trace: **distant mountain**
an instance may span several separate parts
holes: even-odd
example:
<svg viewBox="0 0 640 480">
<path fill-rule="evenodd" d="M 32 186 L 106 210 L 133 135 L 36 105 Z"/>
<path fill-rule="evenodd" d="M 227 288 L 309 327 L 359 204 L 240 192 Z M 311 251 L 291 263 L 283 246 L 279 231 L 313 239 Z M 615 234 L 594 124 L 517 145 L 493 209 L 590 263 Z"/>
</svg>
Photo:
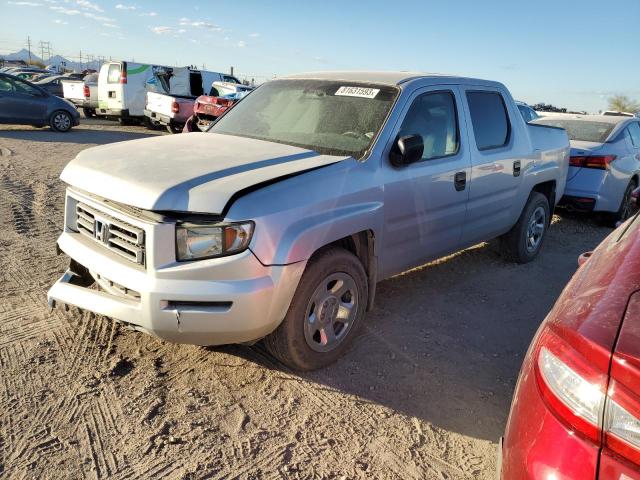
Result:
<svg viewBox="0 0 640 480">
<path fill-rule="evenodd" d="M 17 52 L 4 55 L 0 55 L 0 57 L 9 60 L 25 60 L 25 61 L 29 60 L 29 53 L 27 49 L 23 49 Z M 42 59 L 36 55 L 33 51 L 31 54 L 31 60 L 36 61 L 42 61 Z"/>
<path fill-rule="evenodd" d="M 99 70 L 100 66 L 100 62 L 95 60 L 91 62 L 82 62 L 82 65 L 78 62 L 72 61 L 60 55 L 55 55 L 46 60 L 42 59 L 33 52 L 31 52 L 31 61 L 39 61 L 48 66 L 51 65 L 58 67 L 63 67 L 69 70 L 80 71 L 91 68 L 92 69 Z M 20 51 L 4 55 L 0 54 L 0 58 L 3 58 L 7 60 L 29 60 L 29 53 L 27 49 L 22 49 Z"/>
</svg>

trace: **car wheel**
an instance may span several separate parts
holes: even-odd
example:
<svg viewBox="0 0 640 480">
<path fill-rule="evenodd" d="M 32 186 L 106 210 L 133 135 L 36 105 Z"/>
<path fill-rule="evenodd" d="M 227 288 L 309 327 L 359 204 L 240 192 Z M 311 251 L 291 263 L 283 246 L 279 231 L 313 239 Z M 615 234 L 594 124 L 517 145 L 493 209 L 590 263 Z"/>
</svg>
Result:
<svg viewBox="0 0 640 480">
<path fill-rule="evenodd" d="M 297 370 L 312 370 L 324 367 L 337 360 L 348 348 L 362 322 L 366 309 L 368 294 L 367 278 L 362 264 L 356 256 L 342 248 L 332 247 L 317 253 L 309 262 L 301 279 L 285 318 L 276 330 L 264 339 L 265 345 L 270 353 L 280 361 L 288 366 Z"/>
<path fill-rule="evenodd" d="M 182 132 L 182 128 L 174 124 L 167 124 L 166 127 L 167 131 L 172 134 L 177 134 Z"/>
<path fill-rule="evenodd" d="M 623 222 L 633 215 L 636 212 L 637 208 L 633 199 L 632 194 L 633 190 L 637 187 L 636 181 L 632 179 L 629 183 L 626 189 L 618 211 L 609 216 L 607 223 L 614 228 L 621 222 Z"/>
<path fill-rule="evenodd" d="M 508 260 L 518 263 L 527 263 L 533 260 L 539 253 L 545 237 L 547 229 L 550 223 L 550 208 L 548 200 L 544 195 L 538 192 L 532 192 L 524 208 L 518 221 L 510 231 L 501 237 L 501 244 L 503 256 Z"/>
<path fill-rule="evenodd" d="M 50 118 L 50 126 L 52 130 L 60 132 L 66 132 L 70 130 L 73 125 L 73 121 L 71 116 L 68 112 L 61 110 L 53 112 Z"/>
<path fill-rule="evenodd" d="M 96 110 L 92 108 L 83 108 L 82 110 L 85 117 L 87 118 L 91 118 L 96 116 Z"/>
</svg>

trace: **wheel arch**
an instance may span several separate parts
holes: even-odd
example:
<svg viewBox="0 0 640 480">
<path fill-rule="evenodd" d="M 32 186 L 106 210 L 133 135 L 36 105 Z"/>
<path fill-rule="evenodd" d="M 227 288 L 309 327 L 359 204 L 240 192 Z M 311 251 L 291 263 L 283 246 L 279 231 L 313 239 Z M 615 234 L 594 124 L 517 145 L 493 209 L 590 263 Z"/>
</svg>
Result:
<svg viewBox="0 0 640 480">
<path fill-rule="evenodd" d="M 312 258 L 328 248 L 339 247 L 344 249 L 352 253 L 359 259 L 363 266 L 367 277 L 368 287 L 367 312 L 373 308 L 376 288 L 378 267 L 377 266 L 377 257 L 375 253 L 375 235 L 372 229 L 366 229 L 340 238 L 318 248 L 311 256 Z"/>
<path fill-rule="evenodd" d="M 543 194 L 547 199 L 549 203 L 549 207 L 551 215 L 552 216 L 554 212 L 556 203 L 556 180 L 550 180 L 542 182 L 535 184 L 532 188 L 532 192 L 537 192 Z"/>
</svg>

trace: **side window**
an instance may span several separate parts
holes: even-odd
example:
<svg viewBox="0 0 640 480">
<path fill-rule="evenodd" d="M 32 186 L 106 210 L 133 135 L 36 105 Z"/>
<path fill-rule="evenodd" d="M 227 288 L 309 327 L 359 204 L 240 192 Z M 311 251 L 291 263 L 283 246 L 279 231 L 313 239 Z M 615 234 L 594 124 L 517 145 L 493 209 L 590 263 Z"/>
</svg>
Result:
<svg viewBox="0 0 640 480">
<path fill-rule="evenodd" d="M 459 132 L 455 99 L 451 92 L 435 92 L 422 95 L 413 102 L 402 124 L 399 135 L 403 136 L 415 134 L 421 135 L 424 145 L 423 160 L 427 160 L 454 155 L 459 151 Z"/>
<path fill-rule="evenodd" d="M 21 93 L 37 96 L 41 95 L 40 91 L 28 84 L 24 82 L 18 80 L 16 81 L 15 82 L 15 91 Z"/>
<path fill-rule="evenodd" d="M 629 126 L 628 129 L 633 145 L 636 148 L 640 148 L 640 123 L 636 122 L 632 122 Z"/>
<path fill-rule="evenodd" d="M 121 74 L 121 68 L 120 64 L 110 64 L 108 70 L 107 83 L 111 84 L 115 83 L 119 83 Z"/>
<path fill-rule="evenodd" d="M 476 143 L 478 150 L 485 150 L 502 147 L 508 143 L 510 134 L 510 125 L 504 101 L 501 95 L 495 92 L 481 91 L 467 91 L 467 97 Z"/>
<path fill-rule="evenodd" d="M 232 76 L 224 75 L 223 78 L 224 81 L 229 83 L 233 83 L 240 84 L 239 80 Z"/>
<path fill-rule="evenodd" d="M 0 77 L 0 92 L 13 92 L 14 90 L 14 83 L 11 79 L 4 77 Z"/>
</svg>

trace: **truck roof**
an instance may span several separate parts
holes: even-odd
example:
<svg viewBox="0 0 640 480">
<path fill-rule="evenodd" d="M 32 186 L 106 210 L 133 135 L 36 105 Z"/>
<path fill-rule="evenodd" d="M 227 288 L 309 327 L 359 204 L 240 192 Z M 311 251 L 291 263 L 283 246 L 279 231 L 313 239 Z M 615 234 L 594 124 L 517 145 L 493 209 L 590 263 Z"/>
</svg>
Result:
<svg viewBox="0 0 640 480">
<path fill-rule="evenodd" d="M 394 86 L 403 84 L 415 79 L 433 79 L 435 83 L 444 83 L 449 82 L 461 84 L 479 84 L 497 86 L 502 85 L 498 82 L 447 74 L 431 73 L 407 71 L 324 71 L 322 72 L 311 72 L 287 75 L 280 78 L 291 79 L 309 79 L 332 80 L 340 80 L 354 82 L 370 83 Z"/>
</svg>

